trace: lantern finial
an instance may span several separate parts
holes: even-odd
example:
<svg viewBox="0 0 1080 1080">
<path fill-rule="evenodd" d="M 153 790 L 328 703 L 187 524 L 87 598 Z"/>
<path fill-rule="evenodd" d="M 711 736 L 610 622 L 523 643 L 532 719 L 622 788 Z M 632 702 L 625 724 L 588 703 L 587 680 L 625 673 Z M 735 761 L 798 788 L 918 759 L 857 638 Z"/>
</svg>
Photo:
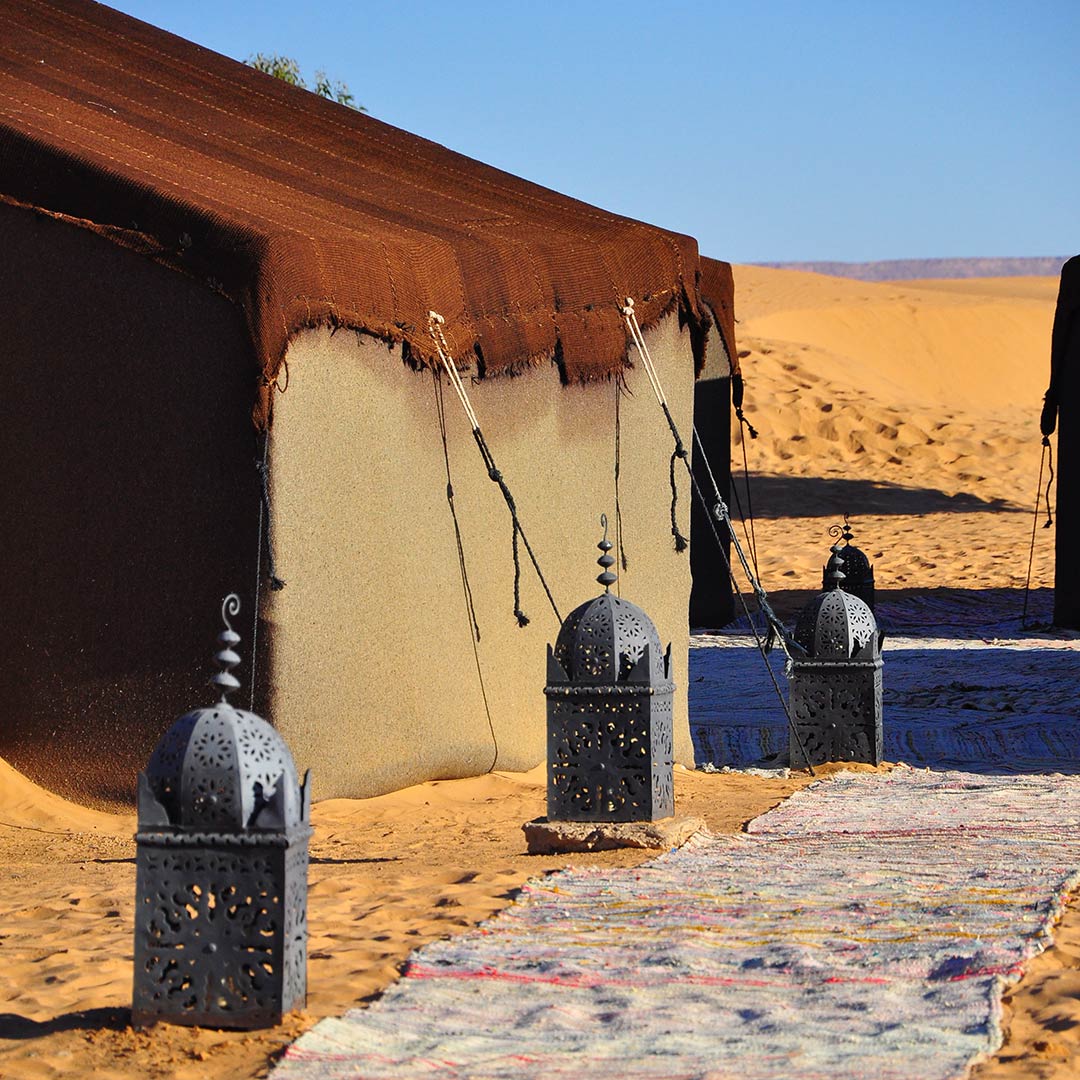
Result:
<svg viewBox="0 0 1080 1080">
<path fill-rule="evenodd" d="M 850 524 L 849 515 L 845 512 L 843 525 L 835 524 L 828 529 L 828 534 L 833 537 L 838 537 L 844 540 L 846 545 L 850 545 L 854 537 Z"/>
<path fill-rule="evenodd" d="M 229 620 L 229 615 L 236 616 L 240 609 L 240 598 L 234 593 L 230 593 L 224 600 L 222 606 L 222 619 L 226 627 L 218 636 L 219 651 L 215 655 L 214 659 L 221 669 L 212 676 L 209 681 L 210 685 L 219 688 L 222 694 L 221 701 L 225 703 L 228 693 L 239 688 L 240 684 L 230 671 L 242 661 L 240 657 L 232 648 L 240 642 L 240 637 L 233 629 Z"/>
<path fill-rule="evenodd" d="M 606 514 L 601 514 L 600 522 L 604 531 L 602 539 L 596 547 L 603 553 L 596 563 L 602 567 L 602 573 L 595 579 L 605 588 L 605 592 L 609 592 L 610 586 L 618 580 L 616 575 L 609 569 L 616 561 L 609 553 L 613 546 L 607 537 L 608 523 Z"/>
<path fill-rule="evenodd" d="M 844 548 L 837 542 L 830 549 L 832 553 L 826 567 L 825 576 L 828 588 L 841 588 L 841 584 L 845 579 L 847 575 L 843 572 L 844 560 L 841 554 Z"/>
</svg>

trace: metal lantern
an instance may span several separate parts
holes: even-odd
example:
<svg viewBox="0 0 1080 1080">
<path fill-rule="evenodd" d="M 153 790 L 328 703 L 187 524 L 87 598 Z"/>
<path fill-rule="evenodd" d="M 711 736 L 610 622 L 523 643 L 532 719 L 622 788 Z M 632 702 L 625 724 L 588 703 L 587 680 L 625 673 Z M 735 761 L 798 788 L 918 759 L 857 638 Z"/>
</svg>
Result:
<svg viewBox="0 0 1080 1080">
<path fill-rule="evenodd" d="M 239 611 L 239 598 L 230 594 L 221 609 L 226 629 L 219 635 L 218 670 L 209 682 L 222 693 L 218 704 L 182 715 L 162 737 L 139 779 L 133 1013 L 136 1026 L 157 1022 L 247 1029 L 270 1026 L 306 1002 L 306 918 L 310 775 L 300 785 L 291 753 L 278 733 L 264 719 L 229 704 L 225 696 L 240 685 L 230 670 L 241 661 L 234 648 L 240 640 L 227 618 Z"/>
<path fill-rule="evenodd" d="M 844 590 L 846 548 L 836 543 L 825 572 L 831 586 L 812 600 L 801 612 L 793 635 L 799 655 L 793 656 L 788 675 L 791 718 L 799 738 L 791 735 L 790 750 L 792 766 L 816 765 L 828 761 L 856 761 L 878 764 L 882 757 L 882 682 L 881 635 L 872 611 L 860 598 Z"/>
<path fill-rule="evenodd" d="M 547 816 L 550 821 L 589 821 L 608 822 L 655 821 L 674 814 L 672 694 L 670 644 L 664 652 L 654 624 L 639 607 L 609 592 L 616 579 L 605 517 L 598 580 L 605 592 L 574 610 L 563 623 L 554 648 L 549 645 L 547 685 L 548 781 Z"/>
<path fill-rule="evenodd" d="M 830 527 L 829 535 L 842 538 L 845 542 L 842 552 L 844 567 L 844 577 L 841 588 L 862 600 L 871 610 L 875 611 L 875 584 L 873 568 L 864 552 L 850 543 L 854 536 L 845 514 L 844 524 Z M 829 563 L 823 568 L 822 589 L 830 589 L 829 572 Z"/>
</svg>

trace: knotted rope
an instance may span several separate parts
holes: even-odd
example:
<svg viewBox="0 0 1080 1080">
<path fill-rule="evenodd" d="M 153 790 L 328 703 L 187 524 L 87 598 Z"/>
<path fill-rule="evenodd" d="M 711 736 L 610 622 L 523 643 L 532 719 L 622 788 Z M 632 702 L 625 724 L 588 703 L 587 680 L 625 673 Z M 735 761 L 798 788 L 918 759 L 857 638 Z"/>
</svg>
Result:
<svg viewBox="0 0 1080 1080">
<path fill-rule="evenodd" d="M 634 300 L 628 297 L 624 306 L 620 308 L 628 329 L 641 357 L 652 388 L 666 419 L 675 443 L 669 464 L 669 474 L 672 499 L 670 508 L 671 528 L 675 550 L 680 553 L 687 549 L 688 541 L 679 529 L 677 519 L 677 508 L 678 494 L 675 475 L 675 463 L 677 459 L 683 460 L 689 470 L 688 453 L 682 441 L 654 367 L 634 311 Z"/>
<path fill-rule="evenodd" d="M 430 311 L 428 329 L 436 348 L 437 353 L 464 410 L 490 479 L 498 485 L 511 516 L 512 524 L 512 545 L 514 568 L 514 614 L 520 627 L 528 625 L 529 619 L 522 610 L 520 604 L 520 574 L 519 537 L 527 552 L 557 620 L 561 626 L 562 620 L 552 594 L 519 519 L 515 501 L 509 488 L 497 466 L 493 455 L 485 439 L 443 332 L 444 318 L 438 312 Z"/>
</svg>

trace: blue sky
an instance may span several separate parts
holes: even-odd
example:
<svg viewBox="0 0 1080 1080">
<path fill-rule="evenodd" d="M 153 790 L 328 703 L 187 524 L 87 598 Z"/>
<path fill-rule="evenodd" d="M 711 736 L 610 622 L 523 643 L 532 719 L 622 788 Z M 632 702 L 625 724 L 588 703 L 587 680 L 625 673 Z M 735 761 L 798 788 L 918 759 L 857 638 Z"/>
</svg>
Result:
<svg viewBox="0 0 1080 1080">
<path fill-rule="evenodd" d="M 502 168 L 606 208 L 694 235 L 707 255 L 742 261 L 1074 254 L 1080 244 L 1080 0 L 907 0 L 816 0 L 718 0 L 712 3 L 565 0 L 480 2 L 325 0 L 316 5 L 276 0 L 112 0 L 115 7 L 239 60 L 257 51 L 294 56 L 309 77 L 317 67 L 345 83 L 374 116 Z"/>
</svg>

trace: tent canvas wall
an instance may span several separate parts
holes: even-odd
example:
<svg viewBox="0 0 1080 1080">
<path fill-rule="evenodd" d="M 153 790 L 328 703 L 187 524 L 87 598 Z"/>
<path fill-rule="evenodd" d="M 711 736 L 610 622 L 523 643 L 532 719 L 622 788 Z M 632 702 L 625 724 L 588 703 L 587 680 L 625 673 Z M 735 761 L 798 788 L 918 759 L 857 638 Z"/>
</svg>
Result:
<svg viewBox="0 0 1080 1080">
<path fill-rule="evenodd" d="M 275 549 L 285 590 L 260 590 L 259 620 L 241 628 L 256 701 L 319 779 L 319 794 L 366 795 L 416 780 L 534 764 L 543 757 L 543 654 L 558 627 L 533 576 L 522 574 L 522 605 L 533 620 L 520 630 L 513 619 L 510 519 L 451 398 L 447 398 L 447 448 L 481 637 L 478 649 L 492 721 L 488 726 L 463 600 L 435 399 L 427 310 L 442 312 L 452 353 L 469 369 L 476 408 L 563 613 L 592 593 L 599 511 L 612 511 L 615 387 L 622 377 L 631 393 L 620 398 L 624 538 L 630 565 L 621 584 L 675 644 L 680 756 L 690 758 L 685 712 L 687 561 L 671 549 L 667 463 L 671 439 L 639 368 L 630 364 L 618 302 L 633 295 L 677 420 L 690 432 L 695 368 L 731 349 L 730 294 L 712 293 L 694 241 L 589 207 L 322 100 L 87 0 L 0 0 L 0 227 L 6 258 L 0 273 L 0 320 L 5 336 L 0 437 L 11 538 L 3 580 L 0 679 L 8 709 L 0 754 L 50 786 L 87 797 L 124 797 L 155 739 L 178 711 L 200 703 L 217 603 L 235 589 L 254 615 L 260 493 L 254 462 L 267 429 Z M 679 508 L 685 532 L 690 495 L 683 481 Z"/>
</svg>

